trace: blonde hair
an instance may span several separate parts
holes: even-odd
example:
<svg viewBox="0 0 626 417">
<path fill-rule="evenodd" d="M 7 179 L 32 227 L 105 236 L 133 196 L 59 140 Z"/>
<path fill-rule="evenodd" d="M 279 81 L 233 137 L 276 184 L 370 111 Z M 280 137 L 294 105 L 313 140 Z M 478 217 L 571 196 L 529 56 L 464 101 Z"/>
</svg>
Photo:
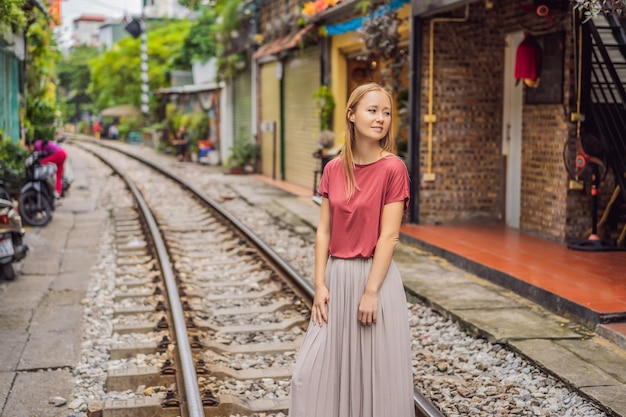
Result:
<svg viewBox="0 0 626 417">
<path fill-rule="evenodd" d="M 342 164 L 344 173 L 346 180 L 346 198 L 348 202 L 354 194 L 355 189 L 359 189 L 356 183 L 354 168 L 353 148 L 355 145 L 355 131 L 353 122 L 350 119 L 350 114 L 355 112 L 356 108 L 365 95 L 371 92 L 383 92 L 388 98 L 393 107 L 393 100 L 390 93 L 377 83 L 372 82 L 357 86 L 352 92 L 347 102 L 345 120 L 345 141 L 341 153 Z M 395 154 L 395 144 L 391 136 L 391 125 L 386 134 L 379 142 L 382 150 Z"/>
</svg>

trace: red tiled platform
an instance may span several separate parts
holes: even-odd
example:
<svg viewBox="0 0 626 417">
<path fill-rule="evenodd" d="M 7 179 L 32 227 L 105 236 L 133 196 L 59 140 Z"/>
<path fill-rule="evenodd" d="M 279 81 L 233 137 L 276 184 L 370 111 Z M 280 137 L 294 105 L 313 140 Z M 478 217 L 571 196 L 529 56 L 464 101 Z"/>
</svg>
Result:
<svg viewBox="0 0 626 417">
<path fill-rule="evenodd" d="M 412 225 L 408 224 L 402 227 L 403 238 L 412 241 L 466 269 L 512 290 L 556 312 L 595 324 L 611 322 L 626 321 L 626 252 L 613 251 L 597 252 L 570 250 L 567 246 L 532 236 L 502 225 L 450 226 Z"/>
<path fill-rule="evenodd" d="M 454 225 L 444 226 L 407 224 L 402 227 L 402 239 L 423 247 L 431 252 L 448 260 L 456 265 L 513 291 L 557 313 L 593 324 L 610 323 L 607 327 L 626 336 L 626 252 L 596 252 L 571 250 L 565 245 L 538 238 L 503 225 L 478 225 L 472 226 Z M 310 201 L 311 189 L 257 175 L 258 179 Z"/>
</svg>

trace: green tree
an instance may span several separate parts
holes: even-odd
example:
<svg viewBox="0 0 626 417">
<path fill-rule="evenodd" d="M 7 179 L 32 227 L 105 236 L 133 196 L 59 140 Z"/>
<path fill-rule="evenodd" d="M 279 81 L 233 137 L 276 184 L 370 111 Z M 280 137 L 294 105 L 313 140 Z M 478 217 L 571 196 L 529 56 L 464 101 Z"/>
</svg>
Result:
<svg viewBox="0 0 626 417">
<path fill-rule="evenodd" d="M 190 62 L 197 61 L 204 62 L 217 55 L 217 44 L 215 34 L 218 15 L 214 8 L 202 8 L 198 19 L 189 30 L 189 35 L 185 41 L 181 54 L 184 58 Z"/>
<path fill-rule="evenodd" d="M 18 29 L 22 29 L 26 26 L 27 20 L 26 15 L 23 9 L 26 0 L 2 0 L 0 3 L 0 29 L 7 26 L 10 28 Z"/>
<path fill-rule="evenodd" d="M 126 37 L 114 45 L 112 49 L 102 54 L 90 62 L 91 76 L 91 82 L 88 90 L 94 101 L 94 106 L 96 111 L 119 104 L 131 104 L 139 106 L 141 102 L 141 68 L 140 39 Z M 148 45 L 149 87 L 151 91 L 157 89 L 170 86 L 169 74 L 172 70 L 183 68 L 180 62 L 186 62 L 181 53 L 183 45 L 189 33 L 192 22 L 184 20 L 171 23 L 164 27 L 154 30 L 148 30 Z"/>
<path fill-rule="evenodd" d="M 73 49 L 66 55 L 61 58 L 57 65 L 58 89 L 57 102 L 62 113 L 63 119 L 67 121 L 77 120 L 82 110 L 90 110 L 92 99 L 88 93 L 88 89 L 91 78 L 91 71 L 89 66 L 89 62 L 97 57 L 101 53 L 98 49 L 82 45 Z"/>
<path fill-rule="evenodd" d="M 53 34 L 53 31 L 43 13 L 33 9 L 31 13 L 31 22 L 28 27 L 27 36 L 26 88 L 26 111 L 24 123 L 27 133 L 27 139 L 40 138 L 46 138 L 50 139 L 54 137 L 54 130 L 57 119 L 57 109 L 55 105 L 55 81 L 54 77 L 55 63 L 60 56 Z"/>
</svg>

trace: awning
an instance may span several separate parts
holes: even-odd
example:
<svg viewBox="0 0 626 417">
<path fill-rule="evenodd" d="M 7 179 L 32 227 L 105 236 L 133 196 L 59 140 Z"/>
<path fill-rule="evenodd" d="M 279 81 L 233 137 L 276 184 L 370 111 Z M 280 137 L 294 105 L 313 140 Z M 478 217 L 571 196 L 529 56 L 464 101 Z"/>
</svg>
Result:
<svg viewBox="0 0 626 417">
<path fill-rule="evenodd" d="M 313 29 L 314 25 L 310 24 L 299 30 L 296 34 L 292 34 L 263 45 L 256 51 L 253 57 L 255 60 L 266 56 L 275 54 L 282 51 L 294 48 L 301 42 L 303 36 L 311 30 Z"/>
<path fill-rule="evenodd" d="M 329 24 L 325 26 L 326 36 L 334 36 L 359 30 L 363 24 L 363 20 L 369 18 L 379 16 L 389 11 L 394 11 L 403 7 L 405 4 L 410 2 L 410 0 L 392 0 L 380 7 L 370 14 L 364 17 L 362 16 L 355 17 L 344 22 L 335 24 Z"/>
<path fill-rule="evenodd" d="M 116 117 L 133 116 L 137 116 L 141 115 L 141 111 L 138 107 L 131 105 L 120 105 L 116 106 L 110 107 L 101 111 L 99 115 L 102 117 Z"/>
<path fill-rule="evenodd" d="M 189 94 L 208 91 L 220 89 L 222 87 L 220 83 L 204 83 L 200 84 L 192 84 L 180 86 L 165 88 L 158 89 L 153 91 L 154 94 Z"/>
</svg>

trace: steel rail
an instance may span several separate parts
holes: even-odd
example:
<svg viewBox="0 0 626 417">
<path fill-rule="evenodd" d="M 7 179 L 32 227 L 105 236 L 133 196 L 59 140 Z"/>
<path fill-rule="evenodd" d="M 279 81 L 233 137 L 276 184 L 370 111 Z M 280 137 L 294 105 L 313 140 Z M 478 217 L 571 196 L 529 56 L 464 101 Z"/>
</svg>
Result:
<svg viewBox="0 0 626 417">
<path fill-rule="evenodd" d="M 165 176 L 180 184 L 189 190 L 227 220 L 246 237 L 282 271 L 285 275 L 298 284 L 299 288 L 303 290 L 312 300 L 314 293 L 314 287 L 306 280 L 286 261 L 279 255 L 248 227 L 224 208 L 217 202 L 197 187 L 165 168 L 141 156 L 126 152 L 118 147 L 92 140 L 85 140 L 90 143 L 117 151 L 137 160 L 159 172 Z"/>
<path fill-rule="evenodd" d="M 139 155 L 128 153 L 116 146 L 89 139 L 80 139 L 80 141 L 84 141 L 114 150 L 139 161 L 178 183 L 189 190 L 230 222 L 242 233 L 280 269 L 282 273 L 286 275 L 297 284 L 300 290 L 304 292 L 307 296 L 313 299 L 315 290 L 313 284 L 306 280 L 285 260 L 279 255 L 249 228 L 229 212 L 225 210 L 222 206 L 194 185 L 179 177 L 169 170 Z M 414 390 L 413 397 L 415 407 L 418 413 L 417 417 L 445 417 L 429 400 L 418 391 Z"/>
<path fill-rule="evenodd" d="M 184 387 L 186 408 L 188 417 L 204 417 L 204 411 L 201 398 L 191 349 L 183 310 L 168 252 L 155 219 L 143 196 L 134 183 L 128 176 L 116 170 L 114 166 L 102 156 L 94 154 L 120 176 L 126 184 L 137 202 L 151 234 L 166 286 L 170 308 L 170 312 L 173 322 Z"/>
</svg>

